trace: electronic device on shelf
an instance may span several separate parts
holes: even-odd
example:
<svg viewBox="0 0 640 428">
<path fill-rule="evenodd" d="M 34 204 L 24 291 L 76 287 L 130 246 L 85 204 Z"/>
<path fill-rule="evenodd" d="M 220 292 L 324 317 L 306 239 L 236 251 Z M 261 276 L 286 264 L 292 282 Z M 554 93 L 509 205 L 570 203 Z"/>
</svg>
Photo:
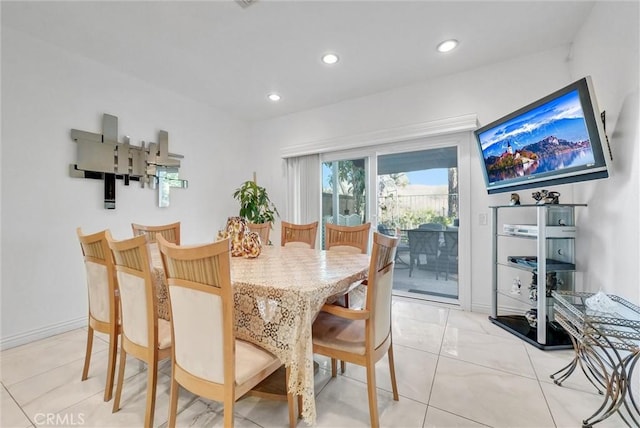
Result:
<svg viewBox="0 0 640 428">
<path fill-rule="evenodd" d="M 539 229 L 537 225 L 528 224 L 530 225 L 510 224 L 503 224 L 503 232 L 506 234 L 520 236 L 537 237 Z M 567 226 L 564 225 L 560 226 L 545 226 L 545 233 L 547 238 L 575 238 L 576 230 L 576 226 Z"/>
<path fill-rule="evenodd" d="M 538 266 L 538 261 L 536 256 L 508 256 L 507 258 L 509 263 L 511 263 L 521 267 L 531 269 L 535 271 Z M 575 270 L 575 264 L 558 260 L 547 258 L 546 261 L 546 271 L 571 271 Z"/>
</svg>

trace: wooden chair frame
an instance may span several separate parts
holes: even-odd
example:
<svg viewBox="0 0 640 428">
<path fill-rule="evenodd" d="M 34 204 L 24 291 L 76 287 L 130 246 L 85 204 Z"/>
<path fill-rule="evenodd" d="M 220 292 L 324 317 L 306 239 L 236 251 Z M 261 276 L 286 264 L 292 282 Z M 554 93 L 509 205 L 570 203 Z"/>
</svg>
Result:
<svg viewBox="0 0 640 428">
<path fill-rule="evenodd" d="M 332 376 L 335 376 L 335 361 L 340 360 L 366 367 L 369 407 L 372 427 L 379 427 L 379 418 L 377 404 L 377 397 L 375 371 L 375 364 L 386 354 L 388 355 L 393 395 L 394 400 L 399 400 L 395 372 L 392 341 L 392 331 L 390 321 L 386 335 L 379 345 L 375 347 L 375 327 L 377 317 L 385 315 L 391 321 L 391 297 L 389 293 L 389 312 L 385 314 L 378 314 L 376 310 L 376 294 L 375 289 L 380 281 L 384 276 L 386 281 L 392 280 L 395 254 L 399 238 L 386 236 L 376 232 L 373 236 L 373 246 L 368 277 L 364 284 L 370 288 L 367 293 L 365 308 L 361 310 L 357 310 L 346 308 L 336 305 L 323 305 L 322 312 L 330 314 L 328 317 L 334 316 L 354 321 L 359 320 L 364 320 L 364 354 L 350 352 L 329 346 L 320 344 L 316 337 L 316 330 L 320 328 L 319 324 L 326 320 L 321 313 L 314 323 L 313 352 L 330 357 L 332 361 Z M 390 274 L 391 278 L 385 276 Z M 393 284 L 388 284 L 389 288 Z"/>
<path fill-rule="evenodd" d="M 325 249 L 331 251 L 343 251 L 356 252 L 366 254 L 368 250 L 369 238 L 371 223 L 366 223 L 361 225 L 349 226 L 336 225 L 331 223 L 325 223 Z M 354 288 L 360 284 L 360 282 L 354 284 L 344 295 L 344 306 L 349 308 L 349 292 Z M 344 362 L 341 362 L 343 374 L 345 370 Z"/>
<path fill-rule="evenodd" d="M 174 316 L 180 316 L 174 313 L 171 291 L 180 288 L 185 288 L 206 294 L 212 294 L 220 297 L 222 301 L 224 383 L 217 383 L 194 374 L 181 366 L 176 357 L 177 348 L 174 344 L 172 352 L 172 374 L 170 396 L 168 427 L 175 428 L 177 416 L 177 404 L 180 386 L 193 393 L 211 400 L 224 402 L 224 427 L 234 426 L 234 405 L 236 401 L 281 367 L 282 363 L 276 357 L 272 364 L 260 371 L 253 373 L 247 380 L 239 385 L 236 380 L 236 350 L 234 298 L 230 272 L 230 245 L 229 238 L 209 244 L 188 247 L 175 245 L 160 237 L 158 243 L 169 289 L 169 304 L 171 312 L 171 321 L 172 334 L 175 338 Z M 287 393 L 290 426 L 294 427 L 296 423 L 295 406 L 292 394 Z M 180 340 L 176 340 L 176 345 L 180 347 Z"/>
<path fill-rule="evenodd" d="M 269 245 L 270 241 L 269 242 L 270 233 L 272 226 L 272 222 L 268 221 L 264 223 L 248 223 L 249 230 L 257 233 L 260 237 L 261 242 L 263 246 Z"/>
<path fill-rule="evenodd" d="M 81 248 L 85 264 L 88 270 L 88 263 L 94 263 L 105 267 L 107 278 L 109 302 L 109 311 L 108 320 L 100 320 L 92 313 L 91 300 L 91 288 L 90 283 L 92 279 L 87 271 L 87 279 L 89 303 L 88 324 L 88 330 L 84 365 L 81 380 L 87 380 L 91 360 L 93 340 L 95 331 L 109 335 L 109 349 L 104 401 L 111 401 L 114 382 L 118 342 L 121 331 L 119 323 L 119 300 L 117 283 L 115 275 L 115 269 L 110 249 L 106 238 L 107 230 L 87 235 L 78 227 L 76 231 Z"/>
<path fill-rule="evenodd" d="M 368 250 L 369 236 L 371 227 L 371 223 L 367 223 L 355 226 L 343 226 L 330 223 L 325 223 L 325 250 L 332 250 L 349 251 L 349 248 L 354 248 L 363 254 L 366 254 Z"/>
<path fill-rule="evenodd" d="M 114 414 L 120 409 L 120 402 L 124 378 L 127 353 L 148 364 L 148 379 L 145 418 L 144 426 L 148 428 L 153 427 L 159 361 L 171 357 L 171 346 L 159 350 L 159 342 L 157 308 L 157 298 L 151 274 L 150 260 L 147 247 L 148 239 L 146 235 L 141 235 L 128 239 L 116 241 L 107 232 L 107 240 L 113 256 L 116 273 L 121 291 L 121 307 L 122 339 L 117 387 L 113 407 Z M 142 346 L 130 339 L 127 335 L 128 326 L 126 312 L 122 311 L 124 291 L 121 283 L 124 275 L 129 275 L 143 279 L 145 290 L 145 302 L 139 302 L 145 306 L 147 317 L 146 321 L 148 346 Z"/>
<path fill-rule="evenodd" d="M 311 249 L 315 248 L 318 226 L 319 222 L 317 221 L 307 224 L 296 224 L 283 221 L 281 223 L 281 246 L 286 246 L 295 243 L 307 243 Z"/>
<path fill-rule="evenodd" d="M 164 237 L 167 241 L 180 245 L 181 241 L 180 235 L 181 223 L 179 222 L 169 224 L 152 226 L 153 225 L 144 225 L 133 223 L 131 225 L 134 236 L 142 235 L 146 235 L 149 243 L 158 241 L 156 235 L 159 234 Z"/>
</svg>

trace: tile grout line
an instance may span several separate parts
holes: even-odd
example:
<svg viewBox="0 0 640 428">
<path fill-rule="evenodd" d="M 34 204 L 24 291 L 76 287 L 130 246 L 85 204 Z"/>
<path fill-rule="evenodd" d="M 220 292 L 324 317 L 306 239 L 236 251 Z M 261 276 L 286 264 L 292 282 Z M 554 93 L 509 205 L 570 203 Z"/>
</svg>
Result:
<svg viewBox="0 0 640 428">
<path fill-rule="evenodd" d="M 447 413 L 454 416 L 458 418 L 464 419 L 466 420 L 485 427 L 491 428 L 492 426 L 478 421 L 465 416 L 460 415 L 444 409 L 440 408 L 436 406 L 428 406 L 441 411 Z"/>
<path fill-rule="evenodd" d="M 437 354 L 436 359 L 436 363 L 434 368 L 432 381 L 430 386 L 429 391 L 427 402 L 427 407 L 425 411 L 425 415 L 423 421 L 423 427 L 427 420 L 427 416 L 429 409 L 437 374 L 438 367 L 441 355 L 444 338 L 446 331 L 447 326 L 449 321 L 450 309 L 447 309 L 446 316 L 446 320 L 444 324 L 445 327 L 443 328 L 440 343 Z"/>
<path fill-rule="evenodd" d="M 546 395 L 542 386 L 542 382 L 533 362 L 531 355 L 527 347 L 525 345 L 525 350 L 527 357 L 535 375 L 536 380 L 541 393 L 548 411 L 552 421 L 554 425 L 554 427 L 559 428 L 555 418 L 548 399 Z"/>
<path fill-rule="evenodd" d="M 21 413 L 22 413 L 32 426 L 36 426 L 36 425 L 27 414 L 24 410 L 22 406 L 15 398 L 8 389 L 4 383 L 2 383 L 2 387 L 11 398 L 18 408 L 19 408 Z"/>
<path fill-rule="evenodd" d="M 452 309 L 447 309 L 447 314 L 445 324 L 442 335 L 439 349 L 437 354 L 436 363 L 434 370 L 433 380 L 432 381 L 427 404 L 427 408 L 423 422 L 423 426 L 426 424 L 427 420 L 426 420 L 429 407 L 431 407 L 463 419 L 485 426 L 490 427 L 490 426 L 483 423 L 458 414 L 450 411 L 445 410 L 430 404 L 432 398 L 434 385 L 436 380 L 437 372 L 440 360 L 441 357 L 451 359 L 455 361 L 459 361 L 466 362 L 461 360 L 460 360 L 441 355 L 444 339 L 447 329 L 449 321 L 450 311 Z M 483 367 L 485 366 L 477 365 Z"/>
</svg>

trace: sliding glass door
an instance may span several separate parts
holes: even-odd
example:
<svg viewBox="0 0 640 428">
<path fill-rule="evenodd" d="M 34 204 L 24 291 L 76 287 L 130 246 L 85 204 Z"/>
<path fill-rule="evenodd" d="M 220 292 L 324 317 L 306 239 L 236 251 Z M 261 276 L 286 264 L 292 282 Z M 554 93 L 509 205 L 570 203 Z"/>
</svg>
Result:
<svg viewBox="0 0 640 428">
<path fill-rule="evenodd" d="M 435 298 L 458 299 L 458 237 L 459 215 L 457 147 L 445 147 L 440 148 L 382 155 L 377 157 L 377 180 L 378 192 L 377 215 L 379 232 L 401 236 L 401 240 L 396 261 L 394 288 L 400 294 L 422 295 Z"/>
<path fill-rule="evenodd" d="M 324 224 L 330 222 L 345 225 L 353 225 L 371 222 L 374 231 L 400 237 L 394 277 L 394 294 L 423 299 L 457 303 L 460 296 L 459 287 L 458 229 L 461 208 L 459 191 L 458 156 L 460 147 L 457 140 L 431 148 L 426 142 L 379 146 L 321 155 L 322 169 L 322 243 L 324 243 Z"/>
</svg>

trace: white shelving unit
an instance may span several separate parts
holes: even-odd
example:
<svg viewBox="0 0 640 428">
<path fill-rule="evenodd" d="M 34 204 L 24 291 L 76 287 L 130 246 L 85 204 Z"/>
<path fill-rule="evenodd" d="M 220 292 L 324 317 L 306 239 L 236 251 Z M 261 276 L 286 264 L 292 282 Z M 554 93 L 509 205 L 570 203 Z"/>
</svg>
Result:
<svg viewBox="0 0 640 428">
<path fill-rule="evenodd" d="M 492 218 L 492 307 L 490 321 L 540 349 L 567 349 L 572 348 L 571 340 L 565 330 L 554 320 L 552 290 L 575 291 L 575 237 L 576 233 L 575 212 L 576 207 L 586 207 L 586 204 L 547 204 L 543 205 L 513 205 L 491 206 Z M 518 282 L 522 283 L 519 289 L 513 285 Z M 536 317 L 531 316 L 537 312 Z"/>
</svg>

